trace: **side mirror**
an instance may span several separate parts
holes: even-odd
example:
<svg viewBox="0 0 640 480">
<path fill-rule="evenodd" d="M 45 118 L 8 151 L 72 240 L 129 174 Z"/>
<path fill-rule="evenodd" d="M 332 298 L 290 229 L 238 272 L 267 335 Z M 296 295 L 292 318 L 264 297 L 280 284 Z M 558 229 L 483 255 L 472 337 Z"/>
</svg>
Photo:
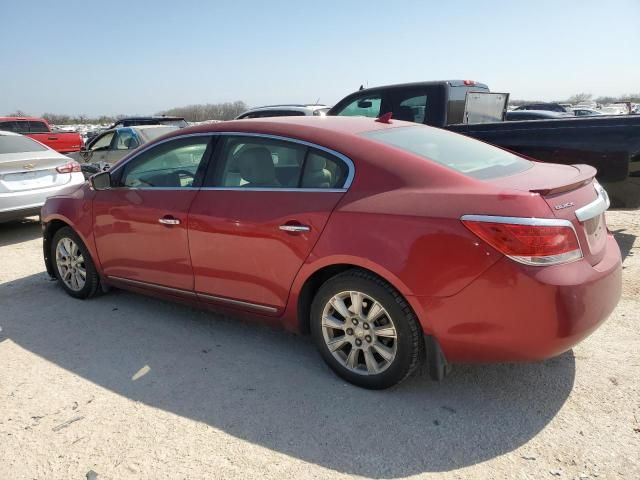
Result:
<svg viewBox="0 0 640 480">
<path fill-rule="evenodd" d="M 111 188 L 112 184 L 111 183 L 111 177 L 109 172 L 102 172 L 94 175 L 90 177 L 90 183 L 93 189 L 97 191 L 104 190 Z"/>
<path fill-rule="evenodd" d="M 369 108 L 372 106 L 372 102 L 369 100 L 360 100 L 359 102 L 358 100 L 357 106 L 360 108 Z"/>
</svg>

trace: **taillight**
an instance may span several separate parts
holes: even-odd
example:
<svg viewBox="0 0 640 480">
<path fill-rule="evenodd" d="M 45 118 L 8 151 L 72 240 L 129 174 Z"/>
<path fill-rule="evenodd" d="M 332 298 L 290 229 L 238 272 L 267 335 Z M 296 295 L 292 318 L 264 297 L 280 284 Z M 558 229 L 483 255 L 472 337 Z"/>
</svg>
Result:
<svg viewBox="0 0 640 480">
<path fill-rule="evenodd" d="M 75 162 L 72 161 L 65 164 L 56 168 L 57 172 L 62 174 L 78 172 L 81 172 L 81 166 L 79 163 Z"/>
<path fill-rule="evenodd" d="M 543 219 L 508 217 L 500 217 L 473 215 L 466 215 L 461 218 L 464 225 L 476 235 L 500 252 L 518 262 L 530 265 L 551 265 L 570 262 L 582 258 L 582 252 L 573 226 L 568 220 L 554 219 Z"/>
</svg>

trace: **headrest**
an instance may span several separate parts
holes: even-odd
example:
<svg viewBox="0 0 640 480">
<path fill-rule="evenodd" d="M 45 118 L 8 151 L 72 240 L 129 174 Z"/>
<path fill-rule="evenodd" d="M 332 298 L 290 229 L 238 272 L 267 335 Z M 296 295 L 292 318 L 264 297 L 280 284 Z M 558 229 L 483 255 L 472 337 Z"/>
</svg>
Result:
<svg viewBox="0 0 640 480">
<path fill-rule="evenodd" d="M 254 185 L 275 186 L 279 185 L 275 176 L 275 168 L 271 154 L 267 148 L 263 147 L 251 147 L 241 153 L 238 159 L 238 165 L 242 178 L 250 184 Z"/>
</svg>

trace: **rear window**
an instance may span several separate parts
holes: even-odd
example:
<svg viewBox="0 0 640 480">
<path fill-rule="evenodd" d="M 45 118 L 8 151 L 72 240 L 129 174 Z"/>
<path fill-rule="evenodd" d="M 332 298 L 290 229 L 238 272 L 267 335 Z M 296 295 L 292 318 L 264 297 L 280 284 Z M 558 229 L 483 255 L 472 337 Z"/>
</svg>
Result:
<svg viewBox="0 0 640 480">
<path fill-rule="evenodd" d="M 150 141 L 168 133 L 176 130 L 176 127 L 172 126 L 167 126 L 165 127 L 148 128 L 141 131 L 142 135 L 145 137 L 146 141 Z"/>
<path fill-rule="evenodd" d="M 47 148 L 39 143 L 32 140 L 27 137 L 22 136 L 4 135 L 0 135 L 0 154 L 9 154 L 25 152 L 47 151 Z"/>
<path fill-rule="evenodd" d="M 471 177 L 479 179 L 489 179 L 501 177 L 521 172 L 531 167 L 531 162 L 501 149 L 467 137 L 438 129 L 420 126 L 385 129 L 367 132 L 361 134 L 371 139 L 418 155 L 426 159 L 431 160 Z"/>
</svg>

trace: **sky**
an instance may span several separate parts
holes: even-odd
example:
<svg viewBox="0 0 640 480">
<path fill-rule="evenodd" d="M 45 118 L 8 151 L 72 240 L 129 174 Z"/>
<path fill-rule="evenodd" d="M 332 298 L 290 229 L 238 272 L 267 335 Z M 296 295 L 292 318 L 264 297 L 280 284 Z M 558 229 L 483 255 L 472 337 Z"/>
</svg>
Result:
<svg viewBox="0 0 640 480">
<path fill-rule="evenodd" d="M 281 1 L 110 0 L 101 2 L 52 0 L 4 1 L 0 7 L 0 115 L 19 109 L 31 114 L 56 113 L 95 115 L 151 114 L 177 106 L 242 100 L 251 106 L 280 103 L 334 103 L 361 86 L 445 79 L 470 79 L 486 83 L 493 91 L 508 92 L 516 99 L 560 100 L 579 92 L 613 96 L 640 91 L 640 0 L 457 0 L 453 2 L 425 0 L 361 0 Z"/>
</svg>

